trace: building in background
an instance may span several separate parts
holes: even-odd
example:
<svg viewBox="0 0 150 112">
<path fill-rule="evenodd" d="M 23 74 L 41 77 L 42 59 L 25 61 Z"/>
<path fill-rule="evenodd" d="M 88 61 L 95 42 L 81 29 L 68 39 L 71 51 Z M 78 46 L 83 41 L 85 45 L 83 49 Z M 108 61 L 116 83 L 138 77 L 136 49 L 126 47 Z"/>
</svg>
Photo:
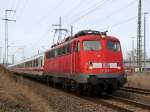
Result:
<svg viewBox="0 0 150 112">
<path fill-rule="evenodd" d="M 138 72 L 139 70 L 138 71 L 137 60 L 137 51 L 135 48 L 133 52 L 133 50 L 127 52 L 126 54 L 127 54 L 125 59 L 124 60 L 124 66 L 126 71 L 129 72 Z M 146 59 L 145 68 L 144 67 L 144 58 L 142 58 L 141 64 L 142 62 L 142 72 L 150 72 L 150 57 L 149 59 L 146 55 Z M 143 52 L 142 54 L 144 54 Z M 145 56 L 141 56 L 143 57 Z"/>
</svg>

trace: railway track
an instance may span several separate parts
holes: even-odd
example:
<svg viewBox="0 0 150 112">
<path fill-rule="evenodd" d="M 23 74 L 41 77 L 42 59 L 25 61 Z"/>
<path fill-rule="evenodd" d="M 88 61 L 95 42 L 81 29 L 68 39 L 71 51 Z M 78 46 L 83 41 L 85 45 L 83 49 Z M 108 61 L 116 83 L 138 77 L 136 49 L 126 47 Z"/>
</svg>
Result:
<svg viewBox="0 0 150 112">
<path fill-rule="evenodd" d="M 128 92 L 130 92 L 138 94 L 150 96 L 150 90 L 146 89 L 143 89 L 131 87 L 123 87 L 121 88 L 120 89 L 120 90 Z"/>
<path fill-rule="evenodd" d="M 142 110 L 143 111 L 141 112 L 145 112 L 143 110 L 148 110 L 149 112 L 150 108 L 150 105 L 149 105 L 142 103 L 134 101 L 128 99 L 122 98 L 118 96 L 109 95 L 105 95 L 103 99 L 103 97 L 98 98 L 96 97 L 92 98 L 94 97 L 90 97 L 84 96 L 80 97 L 74 93 L 70 92 L 68 93 L 71 94 L 80 98 L 82 98 L 87 101 L 90 102 L 88 101 L 95 103 L 95 104 L 104 106 L 113 110 L 115 110 L 119 112 L 138 112 Z M 28 79 L 34 81 L 35 81 L 39 83 L 39 81 L 31 79 Z M 65 91 L 62 89 L 58 89 L 58 90 L 66 92 L 67 91 Z M 46 85 L 46 83 L 43 84 Z M 55 86 L 54 88 L 56 88 Z"/>
<path fill-rule="evenodd" d="M 111 102 L 107 100 L 94 98 L 88 97 L 83 97 L 84 99 L 95 103 L 98 104 L 102 105 L 117 111 L 122 112 L 133 112 L 133 111 L 126 108 L 122 106 L 114 104 Z"/>
<path fill-rule="evenodd" d="M 111 98 L 117 101 L 123 102 L 127 104 L 131 104 L 130 105 L 139 107 L 143 109 L 150 110 L 150 105 L 143 103 L 139 101 L 136 101 L 125 98 L 117 96 L 111 95 L 109 95 Z"/>
<path fill-rule="evenodd" d="M 142 110 L 142 112 L 149 111 L 150 111 L 150 105 L 149 105 L 139 102 L 127 99 L 117 96 L 111 95 L 108 95 L 104 96 L 108 98 L 107 99 L 103 98 L 98 98 L 84 97 L 85 100 L 91 101 L 97 104 L 100 104 L 104 106 L 108 106 L 106 107 L 111 108 L 114 110 L 116 110 L 120 112 L 138 112 Z"/>
<path fill-rule="evenodd" d="M 143 103 L 139 101 L 139 102 L 132 100 L 131 100 L 127 98 L 123 98 L 119 96 L 111 95 L 104 95 L 103 97 L 103 94 L 100 98 L 98 97 L 90 97 L 82 96 L 81 98 L 85 99 L 85 100 L 93 102 L 99 105 L 103 105 L 104 106 L 120 112 L 140 112 L 142 109 L 142 112 L 149 112 L 150 110 L 150 105 Z M 74 93 L 71 93 L 71 94 L 76 96 L 79 97 L 79 96 Z"/>
</svg>

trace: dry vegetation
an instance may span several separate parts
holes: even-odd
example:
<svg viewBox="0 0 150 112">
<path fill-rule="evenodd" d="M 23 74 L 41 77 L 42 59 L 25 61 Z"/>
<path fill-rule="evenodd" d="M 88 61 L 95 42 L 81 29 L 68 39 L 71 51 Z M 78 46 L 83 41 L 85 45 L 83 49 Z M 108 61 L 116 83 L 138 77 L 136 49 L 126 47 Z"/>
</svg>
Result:
<svg viewBox="0 0 150 112">
<path fill-rule="evenodd" d="M 16 105 L 15 108 L 22 106 L 23 107 L 28 109 L 28 111 L 20 111 L 22 110 L 16 111 L 1 111 L 1 109 L 0 108 L 0 112 L 111 112 L 109 111 L 113 112 L 112 109 L 107 108 L 107 107 L 90 102 L 83 99 L 67 93 L 53 88 L 47 86 L 39 83 L 22 78 L 23 79 L 18 79 L 13 75 L 9 72 L 0 67 L 0 98 L 5 99 L 6 103 L 8 101 L 12 102 L 11 105 L 12 107 L 12 103 Z M 53 110 L 50 110 L 49 105 L 51 106 Z"/>
<path fill-rule="evenodd" d="M 20 78 L 22 77 L 19 78 L 14 75 L 1 66 L 0 67 L 0 112 L 55 112 L 53 111 L 61 112 L 89 112 L 110 111 L 109 109 L 101 106 L 102 105 L 98 105 L 88 102 L 84 101 L 84 100 L 63 92 L 57 91 L 56 89 L 50 88 L 44 85 L 27 80 Z M 150 89 L 150 82 L 149 84 L 150 78 L 150 74 L 140 74 L 134 73 L 136 74 L 129 74 L 128 77 L 128 85 L 134 87 L 138 87 L 143 88 Z"/>
<path fill-rule="evenodd" d="M 128 85 L 132 87 L 134 87 L 146 89 L 150 89 L 150 73 L 131 73 L 133 74 L 129 74 L 128 77 Z"/>
<path fill-rule="evenodd" d="M 0 66 L 0 112 L 8 112 L 10 107 L 12 112 L 12 108 L 17 108 L 21 109 L 18 111 L 17 110 L 13 112 L 51 112 L 52 112 L 52 109 L 50 107 L 48 102 L 43 99 L 33 91 L 27 86 L 22 84 L 19 78 L 18 80 L 11 72 L 7 71 L 4 67 Z M 21 110 L 25 109 L 24 111 Z"/>
</svg>

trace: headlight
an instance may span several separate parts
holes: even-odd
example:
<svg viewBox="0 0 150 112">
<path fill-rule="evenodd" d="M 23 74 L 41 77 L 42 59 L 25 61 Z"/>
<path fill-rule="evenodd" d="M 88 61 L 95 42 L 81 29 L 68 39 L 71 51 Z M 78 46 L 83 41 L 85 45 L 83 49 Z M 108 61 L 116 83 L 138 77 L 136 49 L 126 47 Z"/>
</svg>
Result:
<svg viewBox="0 0 150 112">
<path fill-rule="evenodd" d="M 119 66 L 116 67 L 118 68 L 116 69 L 121 70 L 121 67 Z"/>
<path fill-rule="evenodd" d="M 91 71 L 93 68 L 93 66 L 90 65 L 89 68 Z"/>
<path fill-rule="evenodd" d="M 88 67 L 91 71 L 93 69 L 93 65 L 92 61 L 89 61 L 88 64 L 89 67 Z"/>
</svg>

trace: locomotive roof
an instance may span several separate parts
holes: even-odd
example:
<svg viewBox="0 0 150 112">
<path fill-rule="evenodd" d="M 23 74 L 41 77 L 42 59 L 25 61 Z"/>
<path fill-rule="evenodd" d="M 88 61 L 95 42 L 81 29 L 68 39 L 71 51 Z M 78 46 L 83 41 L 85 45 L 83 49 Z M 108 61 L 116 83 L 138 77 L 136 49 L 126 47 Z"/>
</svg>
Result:
<svg viewBox="0 0 150 112">
<path fill-rule="evenodd" d="M 120 41 L 115 37 L 111 36 L 107 36 L 107 32 L 109 31 L 99 32 L 101 31 L 91 30 L 82 30 L 80 31 L 73 36 L 72 37 L 70 36 L 66 38 L 60 43 L 55 44 L 50 47 L 52 48 L 48 50 L 45 52 L 51 51 L 49 50 L 54 49 L 66 44 L 70 43 L 75 40 L 76 40 L 80 37 L 83 37 L 83 35 L 86 39 L 87 37 L 84 36 L 90 36 L 90 35 L 93 36 L 101 36 L 103 38 L 115 40 L 116 40 Z"/>
</svg>

